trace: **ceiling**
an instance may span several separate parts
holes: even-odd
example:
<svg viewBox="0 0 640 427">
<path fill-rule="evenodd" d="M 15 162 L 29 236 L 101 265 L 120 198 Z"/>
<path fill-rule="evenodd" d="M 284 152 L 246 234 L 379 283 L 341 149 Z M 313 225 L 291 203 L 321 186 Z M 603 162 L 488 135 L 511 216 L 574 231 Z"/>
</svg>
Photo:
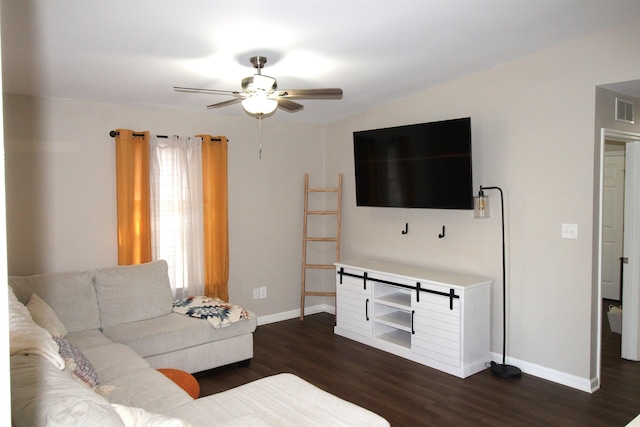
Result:
<svg viewBox="0 0 640 427">
<path fill-rule="evenodd" d="M 173 85 L 239 91 L 241 79 L 255 73 L 248 59 L 256 54 L 268 57 L 263 73 L 277 78 L 279 89 L 339 87 L 345 91 L 342 100 L 300 100 L 306 108 L 294 114 L 278 109 L 274 118 L 324 124 L 344 118 L 536 51 L 640 17 L 640 0 L 268 0 L 148 1 L 124 0 L 2 0 L 2 67 L 4 92 L 177 109 L 204 111 L 206 105 L 231 99 L 225 96 L 175 92 Z M 239 103 L 209 113 L 246 116 Z"/>
</svg>

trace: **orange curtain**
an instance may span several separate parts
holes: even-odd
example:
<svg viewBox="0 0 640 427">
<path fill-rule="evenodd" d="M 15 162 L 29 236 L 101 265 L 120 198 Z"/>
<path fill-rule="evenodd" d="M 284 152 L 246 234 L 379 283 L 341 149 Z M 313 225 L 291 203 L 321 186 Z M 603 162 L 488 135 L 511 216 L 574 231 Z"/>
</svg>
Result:
<svg viewBox="0 0 640 427">
<path fill-rule="evenodd" d="M 150 220 L 149 152 L 149 131 L 137 132 L 120 128 L 116 137 L 116 168 L 117 204 L 118 256 L 118 265 L 127 265 L 144 263 L 152 261 Z"/>
<path fill-rule="evenodd" d="M 228 210 L 227 137 L 213 137 L 209 135 L 197 135 L 203 139 L 202 151 L 203 165 L 203 198 L 204 220 L 204 262 L 205 292 L 207 296 L 220 298 L 225 301 L 229 301 L 228 290 L 229 261 L 228 224 Z"/>
</svg>

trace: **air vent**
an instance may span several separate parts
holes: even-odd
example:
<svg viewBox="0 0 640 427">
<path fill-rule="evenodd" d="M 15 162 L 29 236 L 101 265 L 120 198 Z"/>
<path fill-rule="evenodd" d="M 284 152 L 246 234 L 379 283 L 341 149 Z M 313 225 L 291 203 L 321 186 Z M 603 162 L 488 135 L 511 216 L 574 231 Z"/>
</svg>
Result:
<svg viewBox="0 0 640 427">
<path fill-rule="evenodd" d="M 634 123 L 634 106 L 633 102 L 628 101 L 617 98 L 616 99 L 615 116 L 615 120 L 618 121 L 630 123 Z"/>
</svg>

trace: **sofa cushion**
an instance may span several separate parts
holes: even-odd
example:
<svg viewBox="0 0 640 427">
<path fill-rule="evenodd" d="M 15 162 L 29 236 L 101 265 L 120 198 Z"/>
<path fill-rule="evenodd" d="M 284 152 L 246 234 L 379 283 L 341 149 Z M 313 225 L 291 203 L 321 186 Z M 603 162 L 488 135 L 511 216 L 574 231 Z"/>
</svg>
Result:
<svg viewBox="0 0 640 427">
<path fill-rule="evenodd" d="M 53 337 L 62 337 L 67 336 L 68 332 L 64 324 L 60 320 L 53 309 L 34 292 L 26 305 L 34 321 L 40 326 L 46 329 Z"/>
<path fill-rule="evenodd" d="M 53 273 L 28 276 L 9 276 L 9 284 L 13 289 L 18 300 L 24 304 L 28 302 L 34 292 L 52 308 L 69 332 L 73 332 L 88 329 L 99 329 L 100 323 L 98 305 L 91 272 L 86 271 Z"/>
<path fill-rule="evenodd" d="M 118 343 L 110 343 L 84 349 L 83 352 L 95 369 L 102 384 L 107 384 L 114 389 L 105 397 L 111 402 L 142 408 L 149 411 L 164 413 L 163 409 L 194 400 L 186 392 L 172 381 L 152 367 L 141 356 L 125 345 Z"/>
<path fill-rule="evenodd" d="M 12 425 L 18 427 L 51 426 L 123 426 L 121 419 L 106 399 L 73 378 L 67 370 L 62 371 L 58 369 L 39 355 L 17 355 L 11 357 L 11 405 Z"/>
<path fill-rule="evenodd" d="M 111 403 L 115 403 L 142 408 L 148 411 L 163 413 L 168 409 L 194 401 L 194 399 L 185 391 L 164 375 L 151 367 L 114 379 L 109 383 L 116 388 L 106 397 Z"/>
<path fill-rule="evenodd" d="M 115 325 L 158 317 L 172 312 L 173 308 L 172 304 L 173 300 L 168 274 L 168 267 L 166 261 L 161 260 L 137 265 L 108 267 L 96 270 L 94 278 L 96 291 L 99 303 L 100 317 L 102 328 L 108 328 Z"/>
<path fill-rule="evenodd" d="M 132 350 L 123 344 L 115 343 L 111 343 L 102 346 L 98 346 L 86 349 L 84 351 L 85 356 L 89 359 L 100 378 L 101 382 L 110 384 L 113 380 L 138 372 L 150 369 L 150 364 Z"/>
<path fill-rule="evenodd" d="M 137 322 L 123 323 L 104 329 L 104 334 L 114 341 L 125 344 L 130 347 L 143 357 L 166 353 L 211 342 L 217 341 L 244 334 L 254 332 L 256 328 L 256 316 L 251 314 L 249 319 L 238 321 L 224 328 L 216 329 L 204 319 L 198 319 L 175 313 L 171 313 L 164 316 Z"/>
<path fill-rule="evenodd" d="M 81 350 L 86 353 L 86 350 L 95 347 L 97 347 L 113 343 L 114 342 L 104 335 L 101 331 L 97 329 L 90 330 L 80 331 L 68 334 L 65 338 L 74 345 Z"/>
</svg>

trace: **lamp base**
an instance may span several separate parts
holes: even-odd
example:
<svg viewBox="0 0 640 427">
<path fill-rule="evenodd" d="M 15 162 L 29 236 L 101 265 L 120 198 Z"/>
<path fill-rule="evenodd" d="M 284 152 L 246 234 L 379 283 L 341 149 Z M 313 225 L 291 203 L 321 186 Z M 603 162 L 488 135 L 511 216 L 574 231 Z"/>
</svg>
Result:
<svg viewBox="0 0 640 427">
<path fill-rule="evenodd" d="M 491 369 L 492 373 L 502 378 L 520 378 L 522 374 L 521 370 L 515 366 L 504 364 L 498 364 L 494 362 L 491 362 Z"/>
</svg>

